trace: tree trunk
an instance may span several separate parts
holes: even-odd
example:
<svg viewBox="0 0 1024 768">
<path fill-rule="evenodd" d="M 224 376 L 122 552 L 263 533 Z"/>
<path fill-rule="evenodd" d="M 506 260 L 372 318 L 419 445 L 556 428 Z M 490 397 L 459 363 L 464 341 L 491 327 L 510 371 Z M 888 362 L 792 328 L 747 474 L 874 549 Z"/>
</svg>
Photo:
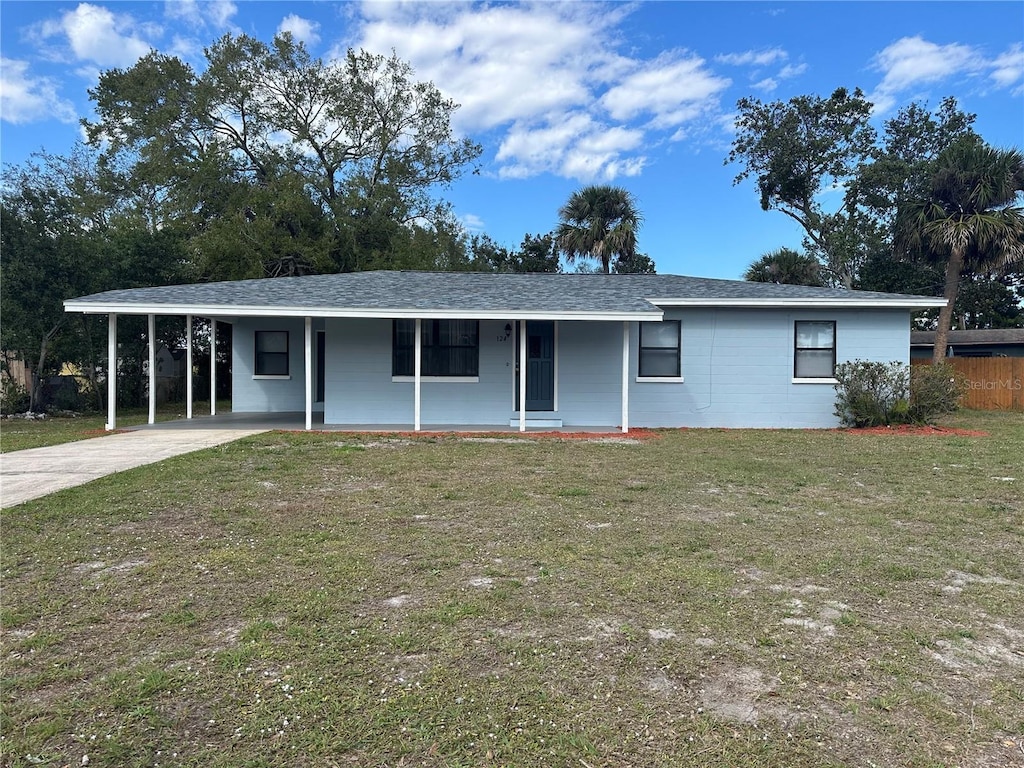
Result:
<svg viewBox="0 0 1024 768">
<path fill-rule="evenodd" d="M 32 391 L 30 397 L 29 411 L 34 412 L 43 394 L 40 375 L 44 368 L 49 352 L 50 345 L 52 340 L 60 330 L 63 325 L 65 317 L 62 317 L 60 321 L 54 326 L 44 335 L 40 345 L 40 350 L 38 362 L 32 372 Z"/>
<path fill-rule="evenodd" d="M 30 394 L 29 412 L 34 413 L 42 395 L 42 391 L 40 371 L 43 370 L 48 354 L 50 338 L 50 334 L 47 334 L 42 341 L 37 365 L 31 370 L 32 386 L 32 390 Z"/>
<path fill-rule="evenodd" d="M 953 249 L 946 263 L 944 297 L 947 302 L 946 306 L 942 307 L 939 314 L 933 351 L 933 363 L 942 363 L 946 356 L 948 345 L 948 337 L 952 322 L 955 301 L 958 295 L 960 274 L 963 266 L 963 251 L 959 249 Z"/>
<path fill-rule="evenodd" d="M 87 341 L 88 357 L 85 367 L 97 410 L 101 412 L 104 408 L 103 396 L 104 390 L 100 388 L 97 375 L 98 365 L 93 328 L 87 315 L 82 313 L 81 318 L 82 331 Z"/>
</svg>

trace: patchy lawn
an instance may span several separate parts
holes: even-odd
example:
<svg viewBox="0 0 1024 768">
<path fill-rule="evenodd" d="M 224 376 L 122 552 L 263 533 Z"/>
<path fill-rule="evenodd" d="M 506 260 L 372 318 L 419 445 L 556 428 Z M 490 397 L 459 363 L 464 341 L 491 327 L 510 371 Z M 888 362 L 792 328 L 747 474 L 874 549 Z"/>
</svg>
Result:
<svg viewBox="0 0 1024 768">
<path fill-rule="evenodd" d="M 138 469 L 3 511 L 2 765 L 105 766 L 681 766 L 1003 766 L 1024 764 L 1024 423 L 1019 414 L 973 414 L 950 423 L 990 435 L 859 435 L 828 431 L 690 430 L 640 442 L 510 441 L 272 433 Z"/>
</svg>

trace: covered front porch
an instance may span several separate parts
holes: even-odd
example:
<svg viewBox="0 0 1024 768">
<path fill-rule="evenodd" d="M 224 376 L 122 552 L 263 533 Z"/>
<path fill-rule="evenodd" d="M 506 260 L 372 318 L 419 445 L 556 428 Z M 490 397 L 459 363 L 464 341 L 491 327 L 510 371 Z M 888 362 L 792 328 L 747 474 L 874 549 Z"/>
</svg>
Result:
<svg viewBox="0 0 1024 768">
<path fill-rule="evenodd" d="M 218 414 L 212 396 L 216 386 L 216 370 L 211 370 L 211 414 L 193 414 L 192 314 L 184 317 L 187 376 L 185 418 L 178 427 L 157 424 L 155 394 L 156 314 L 147 312 L 149 344 L 149 428 L 185 428 L 194 420 L 208 428 L 253 428 L 348 431 L 427 432 L 629 432 L 630 321 L 606 322 L 600 325 L 605 346 L 601 355 L 585 351 L 559 372 L 559 330 L 567 321 L 521 319 L 482 319 L 485 385 L 465 387 L 482 381 L 480 375 L 442 378 L 430 376 L 424 365 L 422 318 L 410 318 L 409 376 L 391 371 L 391 319 L 250 316 L 211 316 L 210 360 L 217 359 L 217 324 L 233 329 L 232 414 Z M 559 412 L 559 381 L 566 380 L 564 403 L 577 395 L 584 380 L 592 387 L 598 367 L 606 394 L 600 420 L 588 405 L 577 409 L 566 430 Z M 575 329 L 566 350 L 589 349 L 597 324 L 576 321 L 568 324 Z M 108 313 L 108 371 L 117 369 L 117 313 Z M 108 430 L 116 430 L 116 378 L 108 377 Z M 282 337 L 281 352 L 262 352 L 257 341 L 261 334 Z M 260 371 L 260 361 L 279 356 L 281 371 Z M 547 376 L 547 402 L 538 399 L 536 383 Z M 371 368 L 375 380 L 351 381 Z M 244 387 L 246 396 L 238 403 L 238 387 Z M 492 398 L 486 409 L 478 407 L 485 397 Z M 378 407 L 364 407 L 376 397 Z M 366 343 L 377 336 L 375 347 Z"/>
</svg>

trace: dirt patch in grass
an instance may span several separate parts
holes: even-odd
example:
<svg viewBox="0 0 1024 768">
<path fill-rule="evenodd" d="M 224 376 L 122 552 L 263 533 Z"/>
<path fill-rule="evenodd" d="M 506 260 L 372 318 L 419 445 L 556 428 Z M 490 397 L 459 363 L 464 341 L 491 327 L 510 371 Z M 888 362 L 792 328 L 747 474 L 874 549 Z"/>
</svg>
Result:
<svg viewBox="0 0 1024 768">
<path fill-rule="evenodd" d="M 764 717 L 770 717 L 784 723 L 793 717 L 785 709 L 771 702 L 772 697 L 778 698 L 777 688 L 779 681 L 768 677 L 758 669 L 726 663 L 716 666 L 701 684 L 698 693 L 702 708 L 727 721 L 747 725 L 755 725 Z"/>
</svg>

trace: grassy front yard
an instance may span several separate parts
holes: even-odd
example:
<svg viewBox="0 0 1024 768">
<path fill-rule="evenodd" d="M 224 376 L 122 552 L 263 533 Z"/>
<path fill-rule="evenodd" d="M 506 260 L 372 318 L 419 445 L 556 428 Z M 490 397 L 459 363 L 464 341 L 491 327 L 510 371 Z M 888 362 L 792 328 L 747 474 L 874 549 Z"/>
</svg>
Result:
<svg viewBox="0 0 1024 768">
<path fill-rule="evenodd" d="M 67 766 L 166 766 L 1004 766 L 1024 763 L 1024 424 L 1019 415 L 973 413 L 956 425 L 989 431 L 989 437 L 869 435 L 819 431 L 676 431 L 642 442 L 388 437 L 273 433 L 141 468 L 2 512 L 2 764 Z"/>
</svg>

